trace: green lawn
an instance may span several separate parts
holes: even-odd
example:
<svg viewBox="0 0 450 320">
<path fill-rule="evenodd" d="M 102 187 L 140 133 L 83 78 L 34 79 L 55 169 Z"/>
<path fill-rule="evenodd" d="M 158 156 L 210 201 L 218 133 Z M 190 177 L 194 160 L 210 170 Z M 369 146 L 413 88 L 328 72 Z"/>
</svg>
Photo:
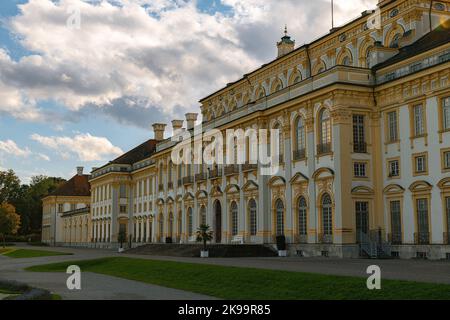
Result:
<svg viewBox="0 0 450 320">
<path fill-rule="evenodd" d="M 67 255 L 71 255 L 71 253 L 58 252 L 52 251 L 37 250 L 25 249 L 11 249 L 3 253 L 3 255 L 13 258 L 30 258 L 37 257 L 52 256 Z M 1 251 L 0 254 L 2 254 Z"/>
<path fill-rule="evenodd" d="M 40 272 L 65 272 L 68 265 L 79 265 L 82 271 L 94 272 L 189 291 L 226 299 L 259 299 L 263 300 L 286 299 L 296 300 L 301 299 L 442 299 L 450 300 L 450 285 L 422 283 L 390 280 L 382 280 L 382 290 L 369 291 L 366 286 L 366 278 L 335 276 L 282 271 L 246 268 L 228 267 L 200 264 L 196 264 L 117 257 L 66 263 L 60 263 L 30 267 L 26 270 Z"/>
</svg>

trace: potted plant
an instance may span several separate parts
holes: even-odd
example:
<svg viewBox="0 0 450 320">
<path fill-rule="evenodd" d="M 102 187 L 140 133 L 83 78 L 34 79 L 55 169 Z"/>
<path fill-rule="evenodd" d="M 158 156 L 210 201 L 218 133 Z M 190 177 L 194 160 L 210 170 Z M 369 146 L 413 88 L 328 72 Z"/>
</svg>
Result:
<svg viewBox="0 0 450 320">
<path fill-rule="evenodd" d="M 207 249 L 207 242 L 212 240 L 213 238 L 213 233 L 210 229 L 210 226 L 203 224 L 197 229 L 196 236 L 196 241 L 199 242 L 203 242 L 203 249 L 201 252 L 201 258 L 207 258 L 209 257 L 209 253 Z"/>
<path fill-rule="evenodd" d="M 287 257 L 286 243 L 286 239 L 284 235 L 280 235 L 282 236 L 277 236 L 276 239 L 278 252 L 278 256 L 281 257 Z"/>
<path fill-rule="evenodd" d="M 126 238 L 126 234 L 124 230 L 120 230 L 118 236 L 118 241 L 120 245 L 118 251 L 120 253 L 124 251 L 123 244 L 127 239 Z"/>
</svg>

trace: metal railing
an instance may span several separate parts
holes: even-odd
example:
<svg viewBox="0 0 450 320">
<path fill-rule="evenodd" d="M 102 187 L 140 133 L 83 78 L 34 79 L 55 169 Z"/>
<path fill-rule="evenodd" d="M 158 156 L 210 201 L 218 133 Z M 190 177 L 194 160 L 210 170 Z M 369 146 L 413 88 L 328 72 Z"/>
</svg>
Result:
<svg viewBox="0 0 450 320">
<path fill-rule="evenodd" d="M 415 244 L 424 245 L 430 244 L 430 233 L 428 232 L 416 232 L 418 233 L 414 233 L 414 238 Z"/>
<path fill-rule="evenodd" d="M 322 144 L 318 144 L 317 147 L 317 154 L 319 155 L 326 154 L 331 152 L 331 143 L 326 143 Z"/>
<path fill-rule="evenodd" d="M 184 185 L 193 184 L 194 182 L 194 177 L 192 176 L 187 176 L 183 178 L 183 183 Z"/>
<path fill-rule="evenodd" d="M 391 244 L 396 245 L 398 245 L 402 244 L 402 234 L 400 233 L 391 233 L 389 234 L 388 235 L 388 240 Z"/>
<path fill-rule="evenodd" d="M 302 160 L 306 158 L 306 149 L 302 148 L 304 149 L 294 150 L 293 153 L 293 159 L 296 160 Z"/>
<path fill-rule="evenodd" d="M 258 166 L 258 164 L 253 164 L 246 162 L 248 163 L 243 164 L 242 167 L 242 171 L 250 171 L 257 170 Z"/>
<path fill-rule="evenodd" d="M 205 172 L 201 172 L 203 173 L 199 173 L 195 175 L 195 180 L 198 181 L 203 181 L 207 180 L 207 173 Z"/>
<path fill-rule="evenodd" d="M 328 234 L 320 233 L 319 236 L 319 243 L 325 244 L 329 244 L 333 243 L 333 236 L 332 234 Z"/>
<path fill-rule="evenodd" d="M 222 177 L 222 169 L 217 168 L 210 171 L 210 179 L 216 179 Z"/>
<path fill-rule="evenodd" d="M 353 144 L 353 151 L 356 153 L 367 153 L 367 143 L 365 142 L 357 142 Z"/>
<path fill-rule="evenodd" d="M 450 233 L 446 232 L 444 232 L 443 235 L 443 244 L 448 244 L 446 245 L 450 244 Z"/>
<path fill-rule="evenodd" d="M 239 172 L 239 166 L 237 165 L 229 165 L 225 167 L 225 175 L 231 175 L 238 174 Z"/>
</svg>

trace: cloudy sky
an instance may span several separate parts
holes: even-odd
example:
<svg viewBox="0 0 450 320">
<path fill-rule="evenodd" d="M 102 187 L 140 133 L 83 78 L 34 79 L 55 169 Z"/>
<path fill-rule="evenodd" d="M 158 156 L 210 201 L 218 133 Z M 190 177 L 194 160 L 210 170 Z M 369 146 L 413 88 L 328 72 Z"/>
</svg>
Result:
<svg viewBox="0 0 450 320">
<path fill-rule="evenodd" d="M 186 112 L 199 112 L 198 100 L 264 63 L 272 60 L 276 55 L 275 43 L 281 38 L 285 23 L 298 46 L 326 33 L 330 28 L 330 0 L 59 0 L 0 0 L 0 169 L 14 169 L 25 183 L 33 175 L 40 174 L 70 178 L 79 164 L 89 170 L 94 166 L 98 166 L 152 137 L 151 124 L 158 121 L 167 122 L 175 118 L 183 119 Z M 335 24 L 341 24 L 356 17 L 363 11 L 376 7 L 376 0 L 335 0 Z"/>
</svg>

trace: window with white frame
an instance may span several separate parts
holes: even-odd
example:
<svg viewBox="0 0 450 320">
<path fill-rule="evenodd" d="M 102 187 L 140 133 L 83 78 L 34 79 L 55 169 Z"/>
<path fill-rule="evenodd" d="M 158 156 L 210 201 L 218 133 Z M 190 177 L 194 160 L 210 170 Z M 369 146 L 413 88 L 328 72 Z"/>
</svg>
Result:
<svg viewBox="0 0 450 320">
<path fill-rule="evenodd" d="M 284 205 L 282 200 L 280 199 L 278 199 L 275 204 L 276 212 L 276 232 L 277 236 L 285 235 L 284 234 Z"/>
<path fill-rule="evenodd" d="M 237 236 L 238 232 L 238 207 L 236 203 L 236 202 L 233 201 L 231 205 L 231 228 L 232 236 Z"/>
<path fill-rule="evenodd" d="M 251 236 L 255 236 L 257 233 L 257 205 L 255 200 L 253 199 L 252 198 L 249 202 L 249 206 L 250 222 L 250 234 Z"/>
<path fill-rule="evenodd" d="M 442 105 L 443 111 L 442 109 L 443 121 L 443 129 L 446 130 L 450 129 L 450 97 L 447 97 L 442 99 Z"/>
<path fill-rule="evenodd" d="M 331 235 L 333 234 L 332 221 L 332 202 L 331 198 L 328 194 L 324 194 L 322 198 L 322 230 L 324 235 Z"/>
<path fill-rule="evenodd" d="M 301 196 L 298 202 L 298 222 L 299 224 L 298 231 L 301 236 L 307 235 L 307 203 L 305 198 Z"/>
<path fill-rule="evenodd" d="M 417 173 L 421 173 L 426 172 L 426 156 L 424 155 L 419 156 L 415 157 L 415 172 Z"/>
<path fill-rule="evenodd" d="M 300 116 L 297 120 L 296 127 L 296 140 L 297 150 L 303 150 L 305 147 L 305 128 L 303 119 Z"/>
<path fill-rule="evenodd" d="M 392 177 L 398 177 L 400 175 L 400 171 L 399 162 L 398 160 L 391 160 L 393 161 L 389 161 L 389 176 Z"/>
<path fill-rule="evenodd" d="M 450 151 L 445 151 L 447 152 L 444 152 L 443 156 L 444 164 L 444 168 L 446 169 L 450 169 Z"/>
<path fill-rule="evenodd" d="M 418 104 L 420 105 L 416 105 L 413 107 L 414 127 L 414 136 L 416 137 L 421 136 L 425 134 L 424 115 L 424 109 L 422 104 Z"/>
<path fill-rule="evenodd" d="M 362 162 L 355 162 L 354 165 L 354 176 L 357 177 L 366 177 L 366 163 Z"/>
<path fill-rule="evenodd" d="M 188 211 L 188 235 L 190 238 L 193 234 L 193 219 L 192 208 L 189 208 Z"/>
<path fill-rule="evenodd" d="M 392 111 L 387 114 L 388 120 L 388 140 L 389 142 L 393 142 L 398 141 L 398 130 L 397 115 L 397 111 Z"/>
</svg>

